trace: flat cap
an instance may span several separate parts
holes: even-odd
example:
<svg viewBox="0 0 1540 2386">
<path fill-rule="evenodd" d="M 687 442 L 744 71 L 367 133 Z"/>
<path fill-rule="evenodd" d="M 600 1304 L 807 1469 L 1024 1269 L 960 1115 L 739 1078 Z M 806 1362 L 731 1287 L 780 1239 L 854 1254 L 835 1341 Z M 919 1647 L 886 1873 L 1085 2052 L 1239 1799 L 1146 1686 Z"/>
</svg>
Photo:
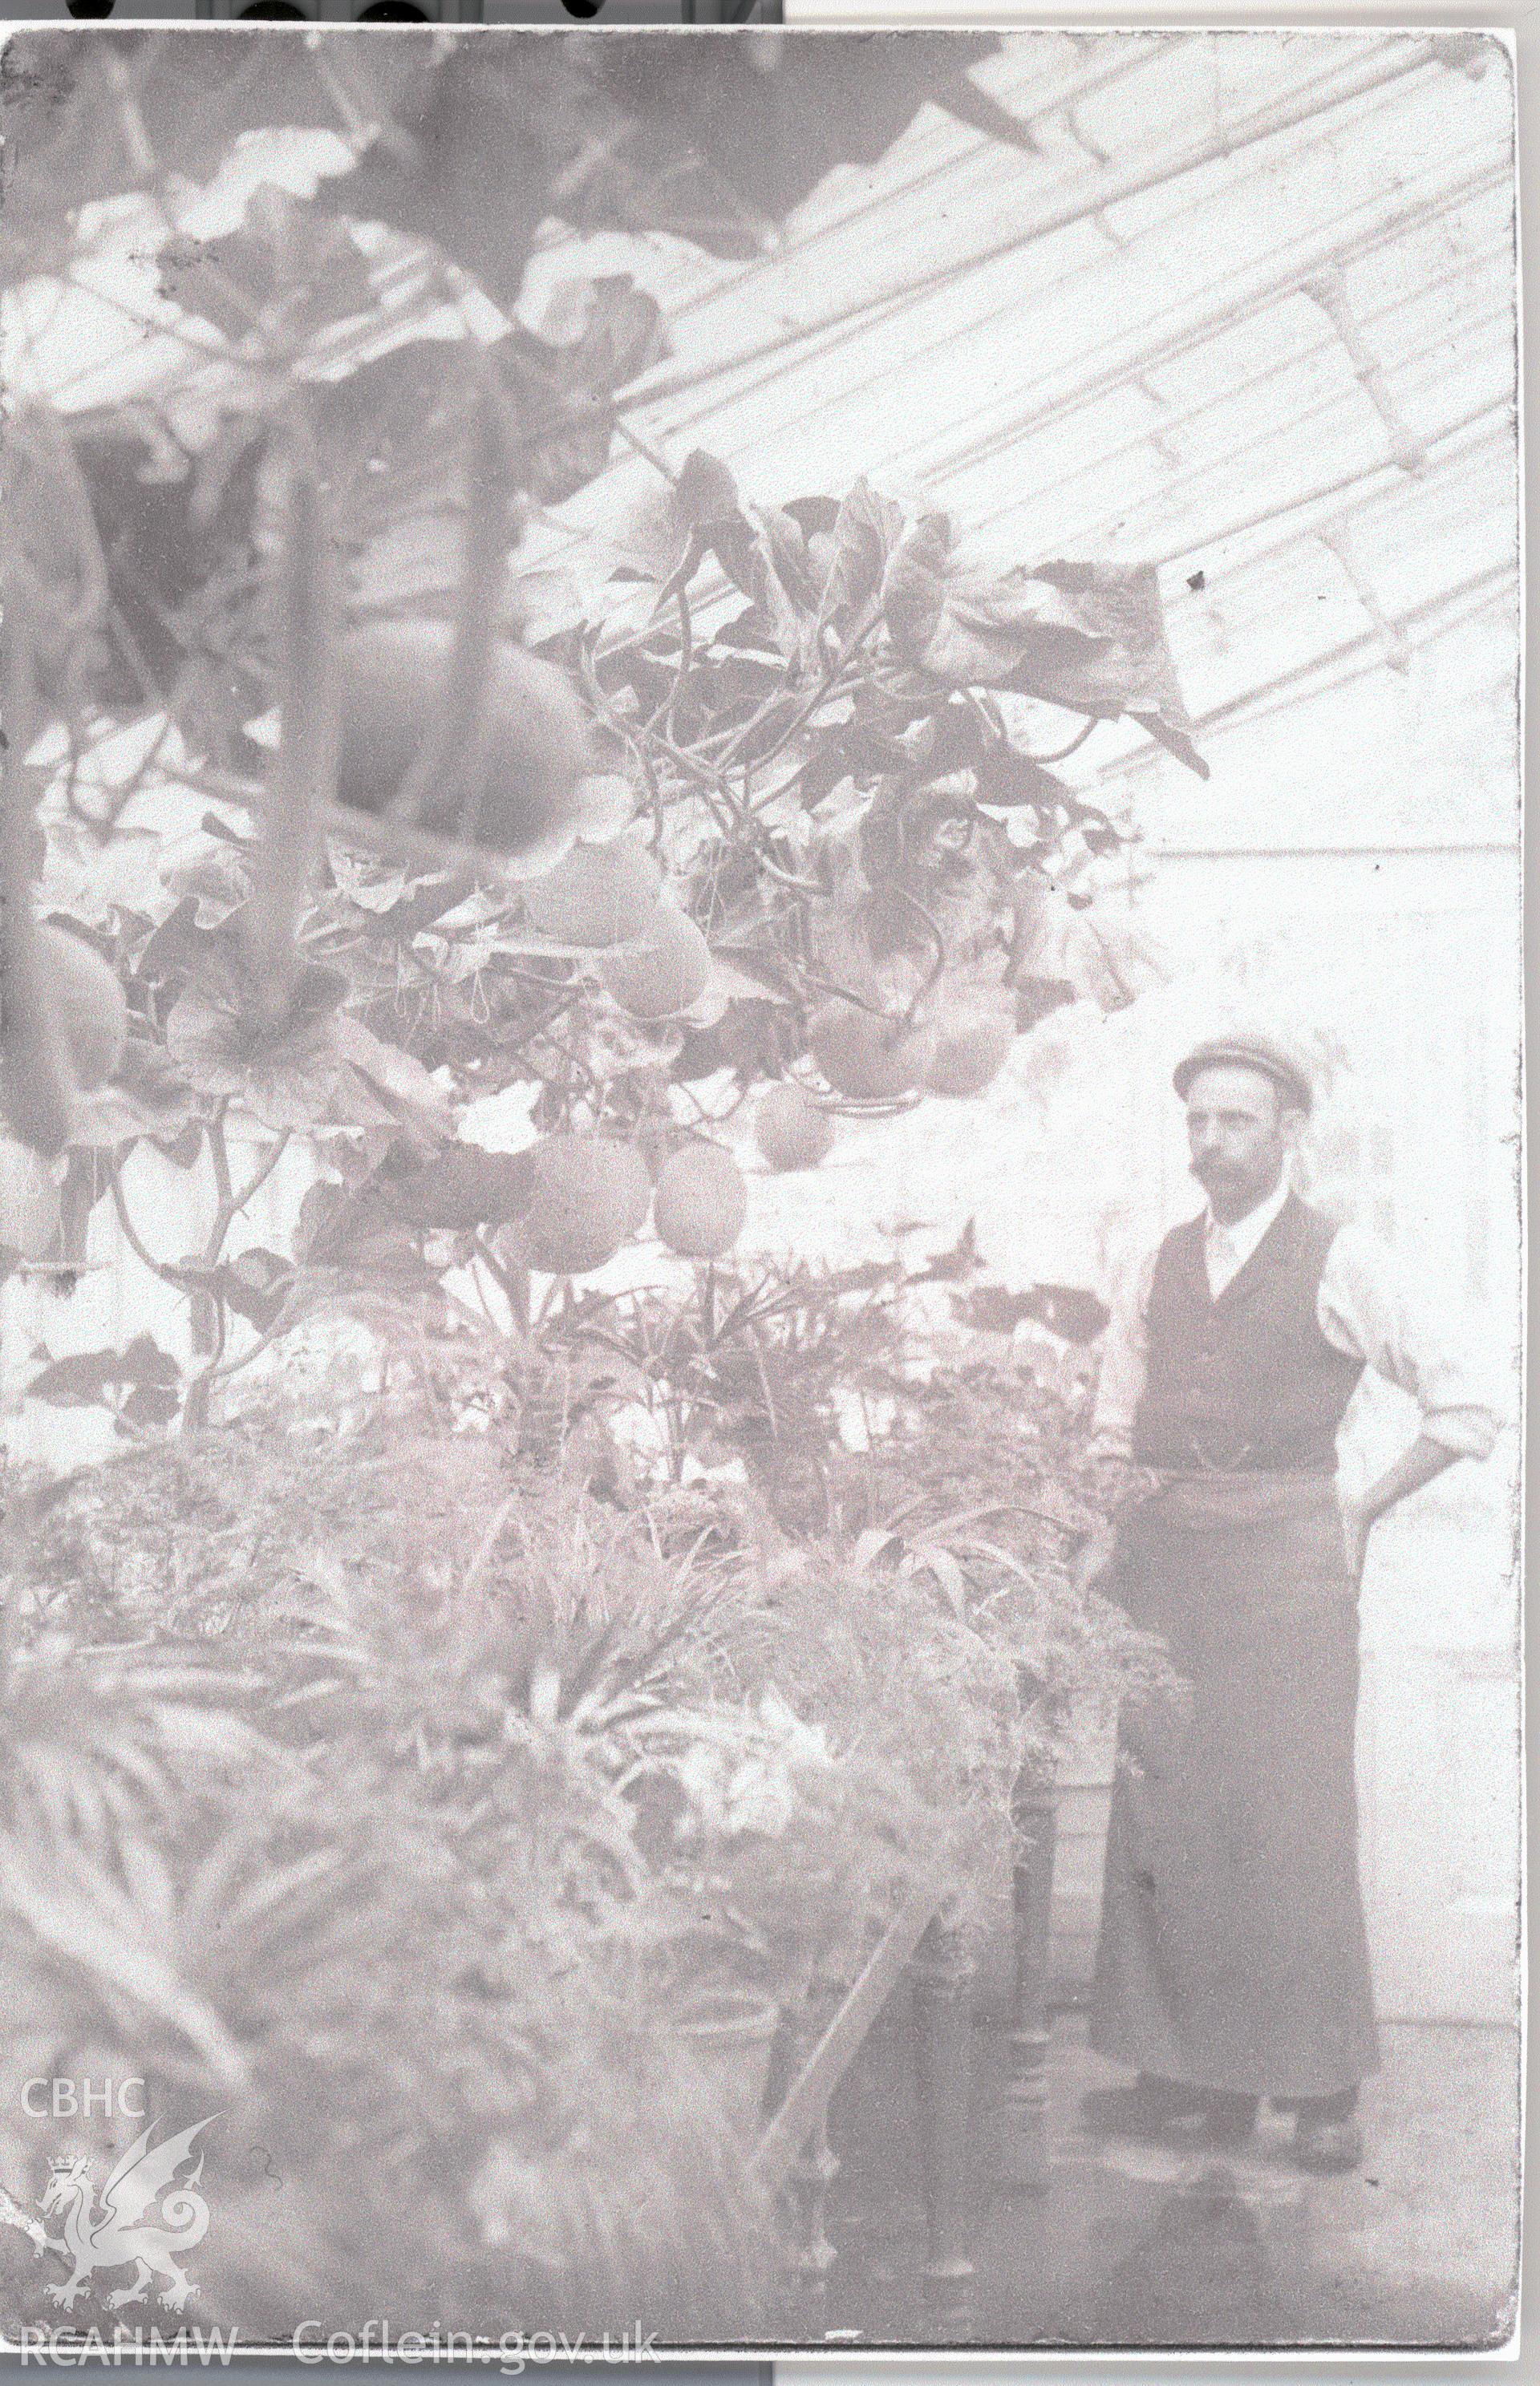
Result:
<svg viewBox="0 0 1540 2386">
<path fill-rule="evenodd" d="M 1204 1068 L 1242 1065 L 1259 1072 L 1281 1087 L 1291 1106 L 1307 1111 L 1312 1108 L 1313 1087 L 1310 1074 L 1302 1060 L 1280 1041 L 1259 1033 L 1239 1032 L 1202 1041 L 1181 1060 L 1174 1071 L 1172 1082 L 1179 1096 L 1185 1099 L 1192 1079 Z"/>
</svg>

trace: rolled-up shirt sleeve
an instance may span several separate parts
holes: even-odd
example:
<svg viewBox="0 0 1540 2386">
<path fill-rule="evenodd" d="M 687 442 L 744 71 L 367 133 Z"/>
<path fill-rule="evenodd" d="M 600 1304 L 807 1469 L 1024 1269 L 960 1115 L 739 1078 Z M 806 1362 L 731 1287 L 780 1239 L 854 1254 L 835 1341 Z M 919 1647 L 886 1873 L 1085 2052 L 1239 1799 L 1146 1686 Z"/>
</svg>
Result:
<svg viewBox="0 0 1540 2386">
<path fill-rule="evenodd" d="M 1491 1452 L 1505 1420 L 1489 1368 L 1478 1357 L 1469 1332 L 1412 1296 L 1392 1254 L 1363 1230 L 1351 1224 L 1342 1227 L 1330 1248 L 1319 1291 L 1316 1313 L 1323 1334 L 1344 1355 L 1361 1358 L 1369 1368 L 1417 1400 L 1424 1434 L 1459 1455 L 1482 1459 Z"/>
<path fill-rule="evenodd" d="M 1144 1388 L 1147 1341 L 1146 1314 L 1156 1253 L 1152 1250 L 1125 1269 L 1109 1295 L 1110 1317 L 1104 1337 L 1089 1450 L 1092 1457 L 1126 1459 L 1130 1455 L 1134 1420 Z"/>
</svg>

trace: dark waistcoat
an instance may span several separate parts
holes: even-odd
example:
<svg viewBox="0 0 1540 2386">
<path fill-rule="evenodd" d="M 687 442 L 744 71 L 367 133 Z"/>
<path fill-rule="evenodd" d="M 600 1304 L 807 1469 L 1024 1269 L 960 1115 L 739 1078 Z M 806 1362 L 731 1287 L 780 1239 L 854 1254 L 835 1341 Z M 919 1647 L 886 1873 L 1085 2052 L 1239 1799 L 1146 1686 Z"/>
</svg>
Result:
<svg viewBox="0 0 1540 2386">
<path fill-rule="evenodd" d="M 1149 1301 L 1146 1382 L 1134 1424 L 1132 1454 L 1137 1463 L 1156 1467 L 1335 1471 L 1335 1436 L 1364 1363 L 1338 1352 L 1320 1332 L 1316 1298 L 1336 1224 L 1291 1194 L 1254 1252 L 1216 1300 L 1209 1295 L 1203 1214 L 1168 1234 L 1156 1257 Z"/>
</svg>

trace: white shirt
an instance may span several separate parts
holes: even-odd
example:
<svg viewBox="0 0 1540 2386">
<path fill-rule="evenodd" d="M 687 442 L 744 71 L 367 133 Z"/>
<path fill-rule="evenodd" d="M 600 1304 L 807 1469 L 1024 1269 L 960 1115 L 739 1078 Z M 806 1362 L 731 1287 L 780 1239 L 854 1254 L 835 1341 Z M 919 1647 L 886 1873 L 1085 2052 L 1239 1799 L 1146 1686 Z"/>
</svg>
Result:
<svg viewBox="0 0 1540 2386">
<path fill-rule="evenodd" d="M 1328 1342 L 1418 1400 L 1424 1433 L 1461 1456 L 1488 1456 L 1503 1423 L 1484 1375 L 1457 1332 L 1434 1323 L 1401 1285 L 1389 1252 L 1363 1229 L 1348 1224 L 1339 1229 L 1328 1251 L 1317 1297 L 1317 1321 Z M 1115 1294 L 1105 1342 L 1091 1446 L 1095 1455 L 1129 1456 L 1135 1415 L 1144 1388 L 1148 1305 L 1158 1244 L 1150 1250 Z M 1206 1212 L 1205 1258 L 1211 1296 L 1217 1298 L 1250 1257 L 1283 1207 L 1290 1189 L 1285 1178 L 1270 1196 L 1239 1220 L 1225 1224 Z"/>
<path fill-rule="evenodd" d="M 1275 1191 L 1239 1220 L 1224 1224 L 1208 1209 L 1205 1233 L 1205 1261 L 1211 1299 L 1217 1299 L 1250 1257 L 1281 1211 L 1290 1194 L 1287 1179 L 1281 1176 Z"/>
</svg>

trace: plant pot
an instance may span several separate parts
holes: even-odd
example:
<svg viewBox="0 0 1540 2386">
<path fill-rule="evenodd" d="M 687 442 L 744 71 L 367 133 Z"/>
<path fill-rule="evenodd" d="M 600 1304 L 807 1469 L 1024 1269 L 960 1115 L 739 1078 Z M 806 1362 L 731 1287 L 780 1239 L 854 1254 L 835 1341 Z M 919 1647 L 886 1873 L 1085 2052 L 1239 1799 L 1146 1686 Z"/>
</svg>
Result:
<svg viewBox="0 0 1540 2386">
<path fill-rule="evenodd" d="M 764 2101 L 772 2051 L 781 2016 L 776 2001 L 754 1991 L 723 1991 L 697 2003 L 680 2026 L 734 2130 L 747 2137 L 757 2133 Z"/>
</svg>

